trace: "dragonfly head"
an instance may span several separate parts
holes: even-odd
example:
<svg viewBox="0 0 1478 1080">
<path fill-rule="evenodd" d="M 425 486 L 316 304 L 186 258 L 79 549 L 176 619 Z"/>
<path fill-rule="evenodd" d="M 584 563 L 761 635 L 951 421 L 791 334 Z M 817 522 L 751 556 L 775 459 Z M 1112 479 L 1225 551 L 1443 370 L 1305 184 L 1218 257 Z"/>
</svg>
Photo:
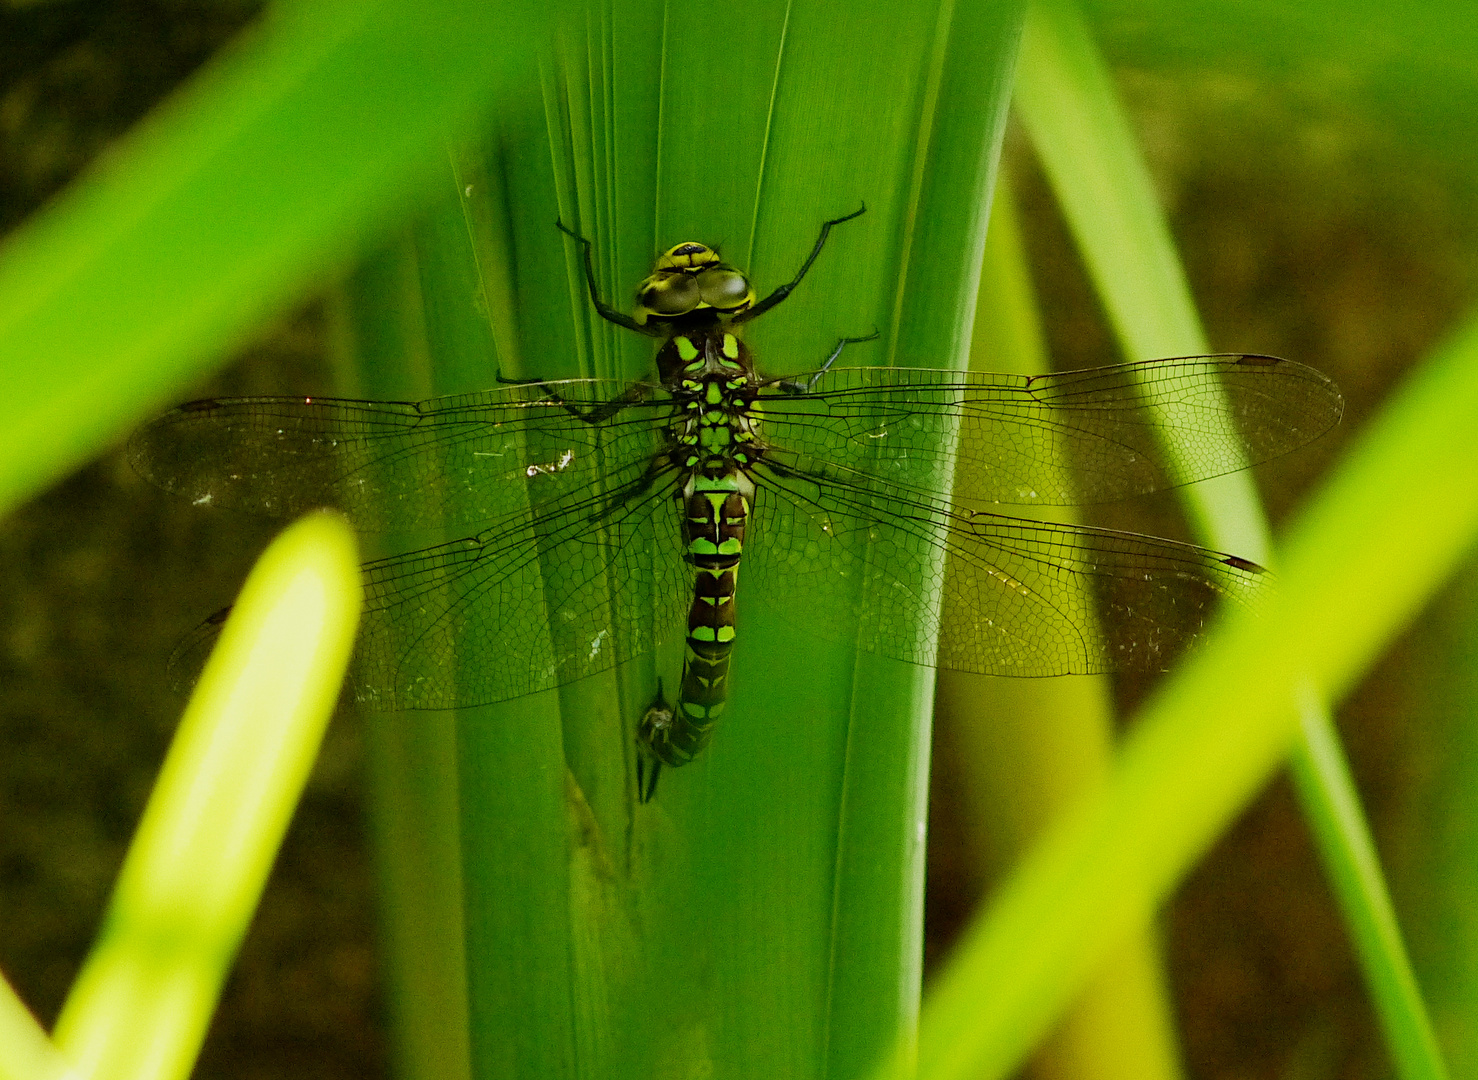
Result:
<svg viewBox="0 0 1478 1080">
<path fill-rule="evenodd" d="M 744 272 L 722 262 L 717 250 L 697 242 L 685 242 L 668 249 L 657 260 L 652 273 L 637 286 L 634 319 L 645 326 L 649 320 L 676 325 L 689 325 L 714 322 L 731 318 L 748 309 L 754 303 L 754 292 Z"/>
</svg>

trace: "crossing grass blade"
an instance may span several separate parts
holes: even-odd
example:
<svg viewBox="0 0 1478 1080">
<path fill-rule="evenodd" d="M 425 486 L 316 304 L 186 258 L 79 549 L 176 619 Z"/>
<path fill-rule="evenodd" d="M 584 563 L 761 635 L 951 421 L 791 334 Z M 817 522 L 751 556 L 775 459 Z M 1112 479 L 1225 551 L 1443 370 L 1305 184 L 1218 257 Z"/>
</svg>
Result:
<svg viewBox="0 0 1478 1080">
<path fill-rule="evenodd" d="M 1210 351 L 1150 179 L 1084 21 L 1067 0 L 1041 0 L 1033 8 L 1025 40 L 1018 98 L 1023 116 L 1128 358 Z M 1289 756 L 1293 778 L 1352 937 L 1393 1056 L 1405 1078 L 1440 1078 L 1447 1074 L 1396 923 L 1390 898 L 1328 707 L 1303 695 L 1297 701 L 1301 736 Z M 1268 563 L 1267 527 L 1247 472 L 1181 489 L 1183 501 L 1202 542 Z"/>
<path fill-rule="evenodd" d="M 507 94 L 526 57 L 516 43 L 534 34 L 528 5 L 375 2 L 284 5 L 211 64 L 44 211 L 7 237 L 0 259 L 0 361 L 10 393 L 0 452 L 0 503 L 9 508 L 181 393 L 209 364 L 220 361 L 257 323 L 298 299 L 403 208 L 415 203 L 444 151 L 444 140 Z M 230 958 L 216 939 L 201 939 L 203 970 L 216 973 Z M 194 1023 L 209 1017 L 210 994 L 185 1003 Z"/>
<path fill-rule="evenodd" d="M 944 748 L 943 770 L 960 805 L 955 826 L 965 835 L 965 859 L 976 887 L 985 894 L 1061 812 L 1108 782 L 1115 742 L 1111 678 L 1105 675 L 1034 679 L 991 678 L 940 669 L 936 694 L 936 745 Z M 1132 937 L 1106 960 L 1053 1032 L 1034 1052 L 1032 1068 L 1043 1076 L 1088 1080 L 1126 1076 L 1172 1080 L 1181 1074 L 1174 1019 L 1153 928 Z M 1008 176 L 997 182 L 984 257 L 971 351 L 971 370 L 1036 373 L 1048 370 L 1045 344 Z M 1073 508 L 1047 508 L 1055 520 L 1072 522 L 1079 516 Z"/>
<path fill-rule="evenodd" d="M 1177 880 L 1276 768 L 1296 736 L 1297 717 L 1289 702 L 1309 689 L 1328 698 L 1342 694 L 1459 562 L 1478 533 L 1478 488 L 1465 482 L 1478 460 L 1468 429 L 1478 398 L 1478 321 L 1469 321 L 1398 393 L 1291 529 L 1283 551 L 1279 590 L 1260 618 L 1240 612 L 1154 695 L 1126 742 L 1107 789 L 1057 824 L 1010 877 L 934 983 L 921 1020 L 917 1075 L 930 1079 L 1007 1076 L 1110 947 L 1144 924 Z M 1403 523 L 1433 504 L 1447 509 L 1416 537 Z M 908 1054 L 900 1053 L 879 1075 L 904 1076 Z M 1385 566 L 1391 572 L 1371 576 L 1371 565 Z"/>
<path fill-rule="evenodd" d="M 351 253 L 360 237 L 376 233 L 382 218 L 415 202 L 448 134 L 465 127 L 508 90 L 526 60 L 521 50 L 487 44 L 533 35 L 532 4 L 488 5 L 457 0 L 428 4 L 378 1 L 286 5 L 193 80 L 41 214 L 8 237 L 0 259 L 0 357 L 15 406 L 0 429 L 0 506 L 7 507 L 98 450 L 147 411 L 161 407 L 210 362 L 220 360 L 257 322 L 277 312 Z"/>
<path fill-rule="evenodd" d="M 47 1034 L 8 981 L 0 976 L 0 1076 L 7 1080 L 66 1080 L 74 1074 L 71 1065 L 55 1048 Z"/>
</svg>

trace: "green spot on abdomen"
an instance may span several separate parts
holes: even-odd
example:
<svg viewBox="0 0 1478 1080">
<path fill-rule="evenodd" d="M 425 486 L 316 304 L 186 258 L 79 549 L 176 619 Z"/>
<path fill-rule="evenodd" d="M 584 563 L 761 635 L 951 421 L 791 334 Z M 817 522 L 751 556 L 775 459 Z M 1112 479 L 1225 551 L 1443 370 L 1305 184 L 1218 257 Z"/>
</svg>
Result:
<svg viewBox="0 0 1478 1080">
<path fill-rule="evenodd" d="M 732 475 L 725 475 L 711 479 L 704 477 L 696 477 L 693 484 L 695 492 L 722 492 L 731 493 L 739 491 L 738 482 Z"/>
</svg>

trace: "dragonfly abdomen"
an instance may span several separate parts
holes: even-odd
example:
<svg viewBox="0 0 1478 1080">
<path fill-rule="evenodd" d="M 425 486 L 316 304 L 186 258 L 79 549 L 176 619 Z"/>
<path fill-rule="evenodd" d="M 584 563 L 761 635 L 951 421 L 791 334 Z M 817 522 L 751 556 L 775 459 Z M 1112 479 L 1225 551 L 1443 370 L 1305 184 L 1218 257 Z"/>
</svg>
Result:
<svg viewBox="0 0 1478 1080">
<path fill-rule="evenodd" d="M 755 486 L 743 470 L 731 462 L 717 476 L 706 470 L 692 474 L 683 490 L 685 558 L 696 570 L 688 627 L 683 674 L 675 710 L 656 706 L 648 711 L 637 737 L 644 751 L 660 763 L 674 768 L 690 762 L 708 743 L 726 702 L 729 665 L 735 639 L 735 592 L 746 527 Z"/>
</svg>

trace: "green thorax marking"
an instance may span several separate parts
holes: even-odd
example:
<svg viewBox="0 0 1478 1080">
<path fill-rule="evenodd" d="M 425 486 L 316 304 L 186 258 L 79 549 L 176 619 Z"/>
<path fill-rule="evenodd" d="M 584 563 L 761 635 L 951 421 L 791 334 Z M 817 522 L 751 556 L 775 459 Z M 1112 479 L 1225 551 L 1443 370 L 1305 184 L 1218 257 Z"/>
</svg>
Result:
<svg viewBox="0 0 1478 1080">
<path fill-rule="evenodd" d="M 752 355 L 737 334 L 718 322 L 706 325 L 687 327 L 669 337 L 659 350 L 656 360 L 661 381 L 670 389 L 679 384 L 712 376 L 723 375 L 738 385 L 755 379 Z"/>
<path fill-rule="evenodd" d="M 738 337 L 720 323 L 673 335 L 659 351 L 658 362 L 666 387 L 677 404 L 670 427 L 675 465 L 698 475 L 704 485 L 751 466 L 760 457 L 762 444 L 757 440 L 756 420 L 748 413 L 758 389 L 749 352 Z M 726 481 L 723 490 L 731 491 L 735 488 Z"/>
</svg>

